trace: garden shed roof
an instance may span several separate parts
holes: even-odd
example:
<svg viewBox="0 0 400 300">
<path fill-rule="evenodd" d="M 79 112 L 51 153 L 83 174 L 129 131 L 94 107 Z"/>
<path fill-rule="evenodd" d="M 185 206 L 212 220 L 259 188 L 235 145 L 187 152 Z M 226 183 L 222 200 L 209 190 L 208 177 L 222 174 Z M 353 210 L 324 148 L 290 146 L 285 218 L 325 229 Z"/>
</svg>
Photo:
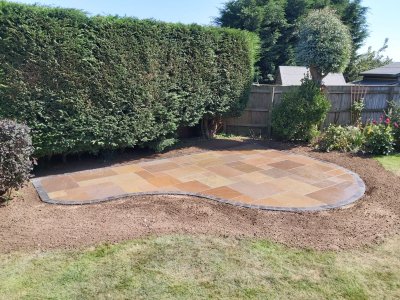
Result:
<svg viewBox="0 0 400 300">
<path fill-rule="evenodd" d="M 372 85 L 383 85 L 396 86 L 400 85 L 400 62 L 394 62 L 387 65 L 377 68 L 360 73 L 363 78 L 362 80 L 354 82 L 355 84 Z"/>
<path fill-rule="evenodd" d="M 366 71 L 359 74 L 365 76 L 382 77 L 399 77 L 400 75 L 400 62 L 396 62 L 377 68 L 367 71 Z"/>
<path fill-rule="evenodd" d="M 277 79 L 277 84 L 281 84 L 283 86 L 297 86 L 301 84 L 301 80 L 309 73 L 308 67 L 298 66 L 279 66 L 279 73 Z M 323 79 L 323 83 L 328 86 L 335 86 L 346 85 L 346 82 L 342 73 L 330 73 Z"/>
</svg>

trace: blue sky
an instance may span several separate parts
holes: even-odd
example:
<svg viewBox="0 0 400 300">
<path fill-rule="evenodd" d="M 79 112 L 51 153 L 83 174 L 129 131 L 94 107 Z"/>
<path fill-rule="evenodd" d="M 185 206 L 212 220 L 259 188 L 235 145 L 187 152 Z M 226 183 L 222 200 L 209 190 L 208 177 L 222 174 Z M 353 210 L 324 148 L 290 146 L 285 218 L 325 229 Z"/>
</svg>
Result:
<svg viewBox="0 0 400 300">
<path fill-rule="evenodd" d="M 136 17 L 141 19 L 146 18 L 152 18 L 169 22 L 196 23 L 204 25 L 210 24 L 213 18 L 219 14 L 218 8 L 222 7 L 226 0 L 114 0 L 110 1 L 104 0 L 19 0 L 16 2 L 31 3 L 36 3 L 57 6 L 75 8 L 81 9 L 92 14 L 106 14 L 128 16 Z M 382 46 L 385 38 L 389 37 L 389 47 L 385 54 L 397 61 L 400 61 L 400 20 L 399 16 L 400 6 L 400 0 L 363 0 L 363 4 L 371 9 L 368 14 L 368 19 L 370 34 L 362 51 L 366 51 L 369 45 L 375 50 Z"/>
<path fill-rule="evenodd" d="M 376 49 L 380 48 L 383 44 L 385 38 L 389 37 L 389 47 L 386 52 L 386 55 L 390 57 L 396 61 L 400 62 L 400 19 L 399 15 L 400 9 L 400 0 L 363 0 L 364 6 L 370 7 L 367 17 L 369 25 L 370 36 L 367 40 L 363 49 L 365 52 L 369 45 Z"/>
</svg>

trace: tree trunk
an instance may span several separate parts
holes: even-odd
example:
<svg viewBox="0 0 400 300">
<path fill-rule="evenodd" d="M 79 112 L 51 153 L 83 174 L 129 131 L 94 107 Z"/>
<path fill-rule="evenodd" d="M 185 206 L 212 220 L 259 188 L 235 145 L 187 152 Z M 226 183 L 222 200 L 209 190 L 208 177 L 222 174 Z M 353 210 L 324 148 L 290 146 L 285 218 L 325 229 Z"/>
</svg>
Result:
<svg viewBox="0 0 400 300">
<path fill-rule="evenodd" d="M 222 120 L 221 116 L 218 116 L 214 118 L 212 118 L 205 116 L 207 117 L 204 117 L 201 124 L 202 132 L 203 136 L 208 139 L 211 139 L 215 137 L 222 125 Z"/>
<path fill-rule="evenodd" d="M 315 66 L 310 66 L 310 71 L 312 79 L 312 80 L 320 85 L 322 84 L 322 81 L 323 77 L 321 73 Z"/>
</svg>

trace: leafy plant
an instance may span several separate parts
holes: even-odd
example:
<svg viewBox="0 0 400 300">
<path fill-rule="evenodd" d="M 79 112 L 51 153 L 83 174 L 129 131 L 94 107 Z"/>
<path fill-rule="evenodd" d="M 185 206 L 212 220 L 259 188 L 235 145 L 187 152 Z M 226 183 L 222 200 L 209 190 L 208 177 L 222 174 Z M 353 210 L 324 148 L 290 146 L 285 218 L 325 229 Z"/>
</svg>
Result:
<svg viewBox="0 0 400 300">
<path fill-rule="evenodd" d="M 365 142 L 365 137 L 361 127 L 348 126 L 346 127 L 347 133 L 347 135 L 349 143 L 348 151 L 355 153 L 358 152 L 363 151 Z"/>
<path fill-rule="evenodd" d="M 312 139 L 317 129 L 325 119 L 330 107 L 330 103 L 320 89 L 319 85 L 308 78 L 304 78 L 302 82 L 301 86 L 293 89 L 283 95 L 282 100 L 274 109 L 272 115 L 272 126 L 274 135 L 279 138 L 286 140 L 308 141 Z"/>
<path fill-rule="evenodd" d="M 363 97 L 360 99 L 355 101 L 351 107 L 352 118 L 354 122 L 354 126 L 359 127 L 363 126 L 362 125 L 362 112 L 365 106 Z"/>
<path fill-rule="evenodd" d="M 0 118 L 16 119 L 27 124 L 32 130 L 33 143 L 36 157 L 55 154 L 65 154 L 81 152 L 95 152 L 144 145 L 162 148 L 171 141 L 179 126 L 195 126 L 205 117 L 209 119 L 238 115 L 245 107 L 253 78 L 254 64 L 258 47 L 257 38 L 254 34 L 234 29 L 207 27 L 196 25 L 170 24 L 151 20 L 141 20 L 108 16 L 89 17 L 81 11 L 68 9 L 26 5 L 0 1 L 0 69 L 4 71 L 4 81 L 7 87 L 0 90 Z"/>
<path fill-rule="evenodd" d="M 11 120 L 1 120 L 0 123 L 0 196 L 8 200 L 11 198 L 11 193 L 13 189 L 19 189 L 29 177 L 30 172 L 32 168 L 32 164 L 30 158 L 33 152 L 32 143 L 30 136 L 30 130 L 27 126 L 19 124 Z"/>
<path fill-rule="evenodd" d="M 363 148 L 365 140 L 363 132 L 359 127 L 349 126 L 345 127 L 333 125 L 331 124 L 313 143 L 315 148 L 321 151 L 329 152 L 334 150 L 344 152 L 351 152 L 355 153 L 361 151 Z"/>
<path fill-rule="evenodd" d="M 393 152 L 395 143 L 390 119 L 386 118 L 384 122 L 382 118 L 379 123 L 376 122 L 368 123 L 364 129 L 364 134 L 366 139 L 365 146 L 366 152 L 377 155 L 387 155 Z"/>
</svg>

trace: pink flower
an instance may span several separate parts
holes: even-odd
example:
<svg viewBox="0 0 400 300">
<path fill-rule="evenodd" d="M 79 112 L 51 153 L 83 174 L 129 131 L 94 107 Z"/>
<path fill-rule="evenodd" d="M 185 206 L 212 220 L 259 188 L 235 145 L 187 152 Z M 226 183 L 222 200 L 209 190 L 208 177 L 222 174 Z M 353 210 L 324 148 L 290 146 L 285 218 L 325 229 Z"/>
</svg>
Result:
<svg viewBox="0 0 400 300">
<path fill-rule="evenodd" d="M 399 128 L 399 126 L 397 122 L 393 122 L 395 123 L 393 124 L 395 128 Z"/>
<path fill-rule="evenodd" d="M 386 118 L 385 122 L 388 126 L 390 123 L 390 118 Z"/>
<path fill-rule="evenodd" d="M 375 119 L 374 121 L 373 119 L 372 124 L 377 125 L 377 121 Z"/>
</svg>

